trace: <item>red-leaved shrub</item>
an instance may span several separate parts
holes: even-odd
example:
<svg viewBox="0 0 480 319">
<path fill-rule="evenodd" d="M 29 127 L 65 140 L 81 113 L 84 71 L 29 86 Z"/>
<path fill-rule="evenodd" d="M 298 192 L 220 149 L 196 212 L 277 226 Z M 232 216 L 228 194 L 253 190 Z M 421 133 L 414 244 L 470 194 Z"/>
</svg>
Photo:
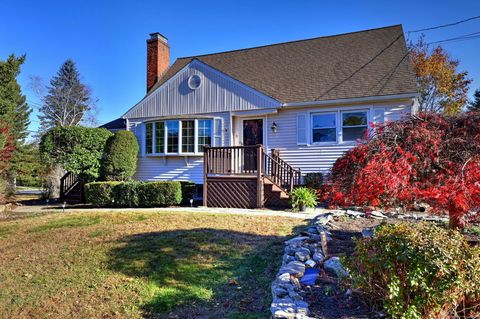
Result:
<svg viewBox="0 0 480 319">
<path fill-rule="evenodd" d="M 375 128 L 375 133 L 367 140 L 348 152 L 334 164 L 328 185 L 319 191 L 321 198 L 330 205 L 343 206 L 349 205 L 382 207 L 386 208 L 396 206 L 410 207 L 415 201 L 429 203 L 436 212 L 445 210 L 449 212 L 451 227 L 464 227 L 468 220 L 474 217 L 480 206 L 480 113 L 467 113 L 454 116 L 446 116 L 438 114 L 421 114 L 398 121 L 390 122 Z"/>
</svg>

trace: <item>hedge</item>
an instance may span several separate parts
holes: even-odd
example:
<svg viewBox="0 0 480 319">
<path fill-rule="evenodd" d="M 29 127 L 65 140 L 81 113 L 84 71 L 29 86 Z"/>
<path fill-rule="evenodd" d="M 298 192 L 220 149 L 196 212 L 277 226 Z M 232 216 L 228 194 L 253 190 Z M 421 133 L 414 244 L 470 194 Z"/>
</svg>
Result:
<svg viewBox="0 0 480 319">
<path fill-rule="evenodd" d="M 119 182 L 111 181 L 109 182 L 93 182 L 85 185 L 85 197 L 87 202 L 97 206 L 110 207 L 157 207 L 179 205 L 182 201 L 182 188 L 180 182 L 171 181 L 153 182 Z"/>
</svg>

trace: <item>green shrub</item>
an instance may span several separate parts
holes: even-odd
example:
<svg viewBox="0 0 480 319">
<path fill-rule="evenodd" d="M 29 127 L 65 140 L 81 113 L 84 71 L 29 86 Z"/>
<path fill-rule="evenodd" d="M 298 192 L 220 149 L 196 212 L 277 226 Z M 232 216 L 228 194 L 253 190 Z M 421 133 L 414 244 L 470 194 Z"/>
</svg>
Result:
<svg viewBox="0 0 480 319">
<path fill-rule="evenodd" d="M 129 131 L 118 131 L 108 139 L 105 148 L 105 154 L 101 162 L 101 178 L 104 180 L 115 180 L 122 181 L 130 179 L 134 174 L 136 170 L 137 158 L 139 148 L 137 140 L 133 133 Z"/>
<path fill-rule="evenodd" d="M 182 200 L 181 204 L 184 205 L 190 205 L 190 200 L 193 199 L 195 191 L 195 183 L 194 183 L 190 181 L 180 181 L 182 193 Z"/>
<path fill-rule="evenodd" d="M 92 204 L 96 206 L 113 206 L 114 200 L 114 194 L 113 190 L 114 186 L 118 185 L 121 182 L 93 182 L 87 184 L 84 186 L 85 198 L 87 202 Z"/>
<path fill-rule="evenodd" d="M 293 210 L 296 211 L 302 208 L 303 206 L 308 207 L 315 207 L 317 204 L 317 196 L 314 190 L 304 187 L 300 187 L 294 189 L 291 194 L 292 198 L 291 202 Z"/>
<path fill-rule="evenodd" d="M 96 182 L 85 184 L 85 197 L 87 202 L 97 206 L 110 207 L 154 207 L 171 206 L 180 204 L 182 200 L 182 192 L 180 183 L 168 181 L 162 182 L 111 182 Z"/>
<path fill-rule="evenodd" d="M 357 241 L 354 255 L 346 259 L 346 264 L 352 275 L 354 287 L 364 292 L 370 301 L 378 306 L 383 306 L 387 314 L 393 319 L 454 318 L 477 318 L 480 314 L 480 251 L 476 248 L 469 247 L 463 235 L 456 231 L 449 230 L 430 224 L 422 223 L 418 224 L 405 223 L 393 225 L 383 225 L 378 228 L 373 237 Z M 466 308 L 471 308 L 464 314 Z"/>
<path fill-rule="evenodd" d="M 82 177 L 88 181 L 93 181 L 99 177 L 100 161 L 104 154 L 104 150 L 107 141 L 113 134 L 104 128 L 90 128 L 78 126 L 72 126 L 70 127 L 58 127 L 51 129 L 42 136 L 40 144 L 40 153 L 45 164 L 52 165 L 59 165 L 66 170 Z"/>
<path fill-rule="evenodd" d="M 138 207 L 142 206 L 139 201 L 137 190 L 138 187 L 141 182 L 131 181 L 133 182 L 121 182 L 116 185 L 113 190 L 114 200 L 114 206 L 119 207 Z M 162 204 L 158 206 L 163 206 Z"/>
<path fill-rule="evenodd" d="M 318 190 L 319 189 L 323 186 L 323 174 L 321 173 L 307 173 L 304 178 L 305 185 L 306 187 Z"/>
</svg>

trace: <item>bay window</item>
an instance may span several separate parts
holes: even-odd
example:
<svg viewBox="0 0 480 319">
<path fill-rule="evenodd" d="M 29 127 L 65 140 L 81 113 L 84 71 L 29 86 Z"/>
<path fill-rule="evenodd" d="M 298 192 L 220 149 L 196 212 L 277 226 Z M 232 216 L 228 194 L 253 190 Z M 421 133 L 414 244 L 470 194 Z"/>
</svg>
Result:
<svg viewBox="0 0 480 319">
<path fill-rule="evenodd" d="M 195 121 L 191 120 L 187 120 L 189 121 L 182 121 L 182 152 L 187 153 L 194 153 L 195 141 L 195 132 L 194 125 Z"/>
<path fill-rule="evenodd" d="M 200 119 L 196 120 L 191 119 L 187 120 L 169 120 L 145 123 L 145 153 L 150 155 L 173 154 L 194 154 L 203 152 L 205 146 L 212 145 L 215 125 L 215 141 L 216 145 L 221 145 L 221 136 L 217 137 L 217 132 L 221 133 L 221 120 L 216 119 L 214 124 L 214 119 Z"/>
<path fill-rule="evenodd" d="M 146 126 L 146 152 L 147 154 L 151 154 L 152 153 L 153 141 L 153 123 L 147 123 Z"/>
<path fill-rule="evenodd" d="M 206 145 L 211 145 L 212 139 L 212 121 L 210 120 L 198 120 L 198 150 L 199 152 L 203 152 Z"/>
<path fill-rule="evenodd" d="M 312 114 L 312 143 L 332 142 L 337 142 L 336 123 L 336 113 L 324 113 L 320 114 Z"/>
<path fill-rule="evenodd" d="M 162 153 L 164 152 L 165 142 L 165 123 L 163 122 L 159 122 L 155 123 L 155 153 Z"/>
<path fill-rule="evenodd" d="M 355 141 L 364 138 L 368 127 L 368 118 L 367 111 L 349 111 L 347 112 L 342 112 L 342 133 L 343 141 Z"/>
<path fill-rule="evenodd" d="M 178 153 L 179 147 L 179 121 L 166 121 L 167 141 L 166 153 Z"/>
</svg>

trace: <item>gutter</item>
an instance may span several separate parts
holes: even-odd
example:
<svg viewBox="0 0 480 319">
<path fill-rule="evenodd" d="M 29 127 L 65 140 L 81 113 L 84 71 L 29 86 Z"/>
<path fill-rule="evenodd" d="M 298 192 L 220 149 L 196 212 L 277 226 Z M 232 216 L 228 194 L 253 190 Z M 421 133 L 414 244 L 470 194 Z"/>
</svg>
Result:
<svg viewBox="0 0 480 319">
<path fill-rule="evenodd" d="M 367 102 L 378 101 L 394 100 L 410 98 L 419 98 L 421 94 L 417 93 L 405 93 L 403 94 L 390 95 L 378 96 L 372 96 L 356 98 L 339 99 L 315 101 L 299 102 L 283 103 L 282 108 L 298 107 L 315 106 L 337 104 L 346 104 Z"/>
</svg>

